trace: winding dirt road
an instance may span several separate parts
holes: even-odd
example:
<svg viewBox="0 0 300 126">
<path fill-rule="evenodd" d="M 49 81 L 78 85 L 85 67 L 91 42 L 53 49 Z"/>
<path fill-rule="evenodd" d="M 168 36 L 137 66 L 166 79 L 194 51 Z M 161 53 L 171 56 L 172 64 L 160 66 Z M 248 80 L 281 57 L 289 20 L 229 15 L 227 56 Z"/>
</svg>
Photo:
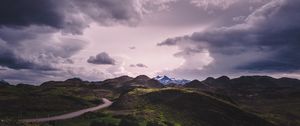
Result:
<svg viewBox="0 0 300 126">
<path fill-rule="evenodd" d="M 98 106 L 94 107 L 81 110 L 78 111 L 65 114 L 51 117 L 41 118 L 27 119 L 23 119 L 19 121 L 30 123 L 28 122 L 44 122 L 60 120 L 70 119 L 76 117 L 77 117 L 84 114 L 88 112 L 96 111 L 110 106 L 112 103 L 112 102 L 105 98 L 102 98 L 102 100 L 104 103 Z"/>
</svg>

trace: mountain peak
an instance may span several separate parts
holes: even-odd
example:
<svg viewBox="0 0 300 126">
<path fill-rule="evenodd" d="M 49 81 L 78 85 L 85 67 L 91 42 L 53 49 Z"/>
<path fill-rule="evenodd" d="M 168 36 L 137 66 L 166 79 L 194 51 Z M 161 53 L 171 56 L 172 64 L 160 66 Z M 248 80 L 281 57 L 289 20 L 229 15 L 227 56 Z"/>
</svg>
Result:
<svg viewBox="0 0 300 126">
<path fill-rule="evenodd" d="M 222 76 L 216 79 L 222 81 L 227 81 L 231 79 L 227 76 Z"/>
<path fill-rule="evenodd" d="M 140 75 L 135 78 L 133 79 L 138 80 L 148 80 L 152 79 L 145 75 Z"/>
<path fill-rule="evenodd" d="M 64 82 L 82 82 L 82 79 L 78 78 L 71 78 L 69 79 L 68 79 Z"/>
<path fill-rule="evenodd" d="M 191 81 L 188 80 L 182 79 L 181 80 L 173 78 L 171 78 L 165 75 L 163 76 L 158 76 L 160 75 L 157 76 L 154 78 L 153 79 L 157 80 L 161 83 L 166 85 L 169 84 L 185 84 Z"/>
<path fill-rule="evenodd" d="M 167 76 L 163 76 L 164 77 L 161 79 L 167 80 L 171 80 L 175 78 L 172 78 L 172 79 Z"/>
<path fill-rule="evenodd" d="M 194 80 L 190 82 L 185 84 L 184 86 L 190 88 L 196 88 L 205 89 L 209 89 L 211 88 L 207 85 L 198 80 Z"/>
</svg>

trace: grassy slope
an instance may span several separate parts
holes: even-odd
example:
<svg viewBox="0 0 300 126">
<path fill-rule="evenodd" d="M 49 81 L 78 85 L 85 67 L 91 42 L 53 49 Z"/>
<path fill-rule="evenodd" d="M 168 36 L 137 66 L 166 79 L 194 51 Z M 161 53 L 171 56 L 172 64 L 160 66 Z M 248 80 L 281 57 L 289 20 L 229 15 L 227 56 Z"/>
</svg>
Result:
<svg viewBox="0 0 300 126">
<path fill-rule="evenodd" d="M 259 126 L 264 126 L 273 125 L 266 121 L 252 114 L 246 112 L 229 103 L 203 93 L 194 92 L 186 90 L 178 89 L 164 89 L 160 90 L 156 89 L 136 89 L 123 96 L 114 104 L 113 108 L 127 110 L 125 109 L 133 111 L 129 114 L 137 118 L 142 118 L 150 122 L 158 122 L 164 124 L 169 123 L 173 123 L 173 125 L 194 126 L 220 126 L 218 125 L 227 126 L 250 126 L 254 125 Z"/>
<path fill-rule="evenodd" d="M 33 87 L 22 87 L 10 86 L 8 87 L 0 88 L 0 119 L 13 118 L 24 118 L 39 117 L 55 115 L 73 111 L 76 110 L 89 107 L 94 106 L 100 103 L 99 98 L 102 96 L 108 96 L 111 94 L 109 91 L 105 91 L 97 89 L 92 89 L 80 87 L 55 87 L 51 88 Z"/>
<path fill-rule="evenodd" d="M 159 126 L 216 126 L 220 125 L 225 126 L 252 126 L 252 124 L 265 126 L 272 125 L 267 122 L 259 118 L 240 109 L 229 99 L 220 97 L 216 97 L 206 93 L 189 89 L 176 89 L 172 88 L 162 89 L 145 89 L 139 88 L 131 91 L 121 97 L 110 110 L 104 110 L 113 115 L 101 115 L 102 111 L 95 114 L 90 113 L 82 117 L 68 120 L 48 123 L 41 125 L 70 126 L 89 126 L 93 124 L 109 123 L 114 126 L 118 126 L 123 121 L 131 122 L 131 125 L 144 126 L 150 125 Z M 107 97 L 113 99 L 117 97 L 112 91 L 88 87 L 54 87 L 50 88 L 34 87 L 20 87 L 10 86 L 10 87 L 0 87 L 0 118 L 19 118 L 40 116 L 56 115 L 96 105 L 99 97 Z M 278 124 L 293 125 L 299 125 L 298 121 L 289 122 L 295 115 L 299 115 L 299 109 L 297 109 L 298 104 L 290 103 L 287 106 L 287 101 L 272 101 L 268 102 L 266 100 L 254 101 L 252 105 L 248 104 L 242 108 L 255 113 L 260 114 L 262 117 Z M 283 111 L 287 115 L 282 116 Z M 242 101 L 245 103 L 249 101 Z"/>
<path fill-rule="evenodd" d="M 262 119 L 261 119 L 254 115 L 246 112 L 240 109 L 236 106 L 228 101 L 216 98 L 205 93 L 182 89 L 135 89 L 120 97 L 110 109 L 94 113 L 89 113 L 77 118 L 68 120 L 40 124 L 36 124 L 36 126 L 100 126 L 98 125 L 105 126 L 220 126 L 218 125 L 227 126 L 273 126 L 271 124 Z"/>
<path fill-rule="evenodd" d="M 286 88 L 249 88 L 237 89 L 233 89 L 230 91 L 232 94 L 227 95 L 229 96 L 238 104 L 242 107 L 242 108 L 257 114 L 270 121 L 278 125 L 283 126 L 300 126 L 300 98 L 299 100 L 300 94 L 300 88 L 295 86 L 296 87 Z"/>
<path fill-rule="evenodd" d="M 300 126 L 300 99 L 298 98 L 293 98 L 295 99 L 288 98 L 290 99 L 265 99 L 245 100 L 241 100 L 240 103 L 244 109 L 245 109 L 254 113 L 256 113 L 262 117 L 278 125 L 283 126 Z"/>
</svg>

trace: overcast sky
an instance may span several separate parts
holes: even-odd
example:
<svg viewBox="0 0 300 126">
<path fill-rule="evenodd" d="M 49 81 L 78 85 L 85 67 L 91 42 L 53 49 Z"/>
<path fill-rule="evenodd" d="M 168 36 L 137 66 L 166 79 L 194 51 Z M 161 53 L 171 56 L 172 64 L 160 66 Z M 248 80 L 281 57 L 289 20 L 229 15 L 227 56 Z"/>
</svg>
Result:
<svg viewBox="0 0 300 126">
<path fill-rule="evenodd" d="M 0 78 L 14 83 L 29 83 L 38 84 L 47 80 L 63 80 L 73 77 L 79 77 L 85 80 L 96 81 L 123 75 L 135 76 L 143 74 L 153 77 L 157 75 L 168 75 L 173 77 L 191 79 L 203 79 L 210 76 L 215 77 L 226 75 L 233 77 L 244 75 L 268 75 L 276 77 L 286 76 L 300 78 L 300 60 L 300 0 L 295 0 L 0 0 Z"/>
</svg>

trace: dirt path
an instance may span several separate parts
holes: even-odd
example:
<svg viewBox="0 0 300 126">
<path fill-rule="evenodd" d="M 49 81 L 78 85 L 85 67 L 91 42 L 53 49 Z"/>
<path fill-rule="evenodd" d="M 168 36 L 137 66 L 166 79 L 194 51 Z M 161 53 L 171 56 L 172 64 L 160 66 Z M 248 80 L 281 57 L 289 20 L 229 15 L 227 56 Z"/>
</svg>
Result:
<svg viewBox="0 0 300 126">
<path fill-rule="evenodd" d="M 77 117 L 84 114 L 88 112 L 96 111 L 110 106 L 112 103 L 112 102 L 105 98 L 102 98 L 102 99 L 104 103 L 98 106 L 90 108 L 84 109 L 78 111 L 65 114 L 51 117 L 41 118 L 27 119 L 23 119 L 19 121 L 26 122 L 44 122 L 60 120 L 70 119 L 76 117 Z"/>
</svg>

